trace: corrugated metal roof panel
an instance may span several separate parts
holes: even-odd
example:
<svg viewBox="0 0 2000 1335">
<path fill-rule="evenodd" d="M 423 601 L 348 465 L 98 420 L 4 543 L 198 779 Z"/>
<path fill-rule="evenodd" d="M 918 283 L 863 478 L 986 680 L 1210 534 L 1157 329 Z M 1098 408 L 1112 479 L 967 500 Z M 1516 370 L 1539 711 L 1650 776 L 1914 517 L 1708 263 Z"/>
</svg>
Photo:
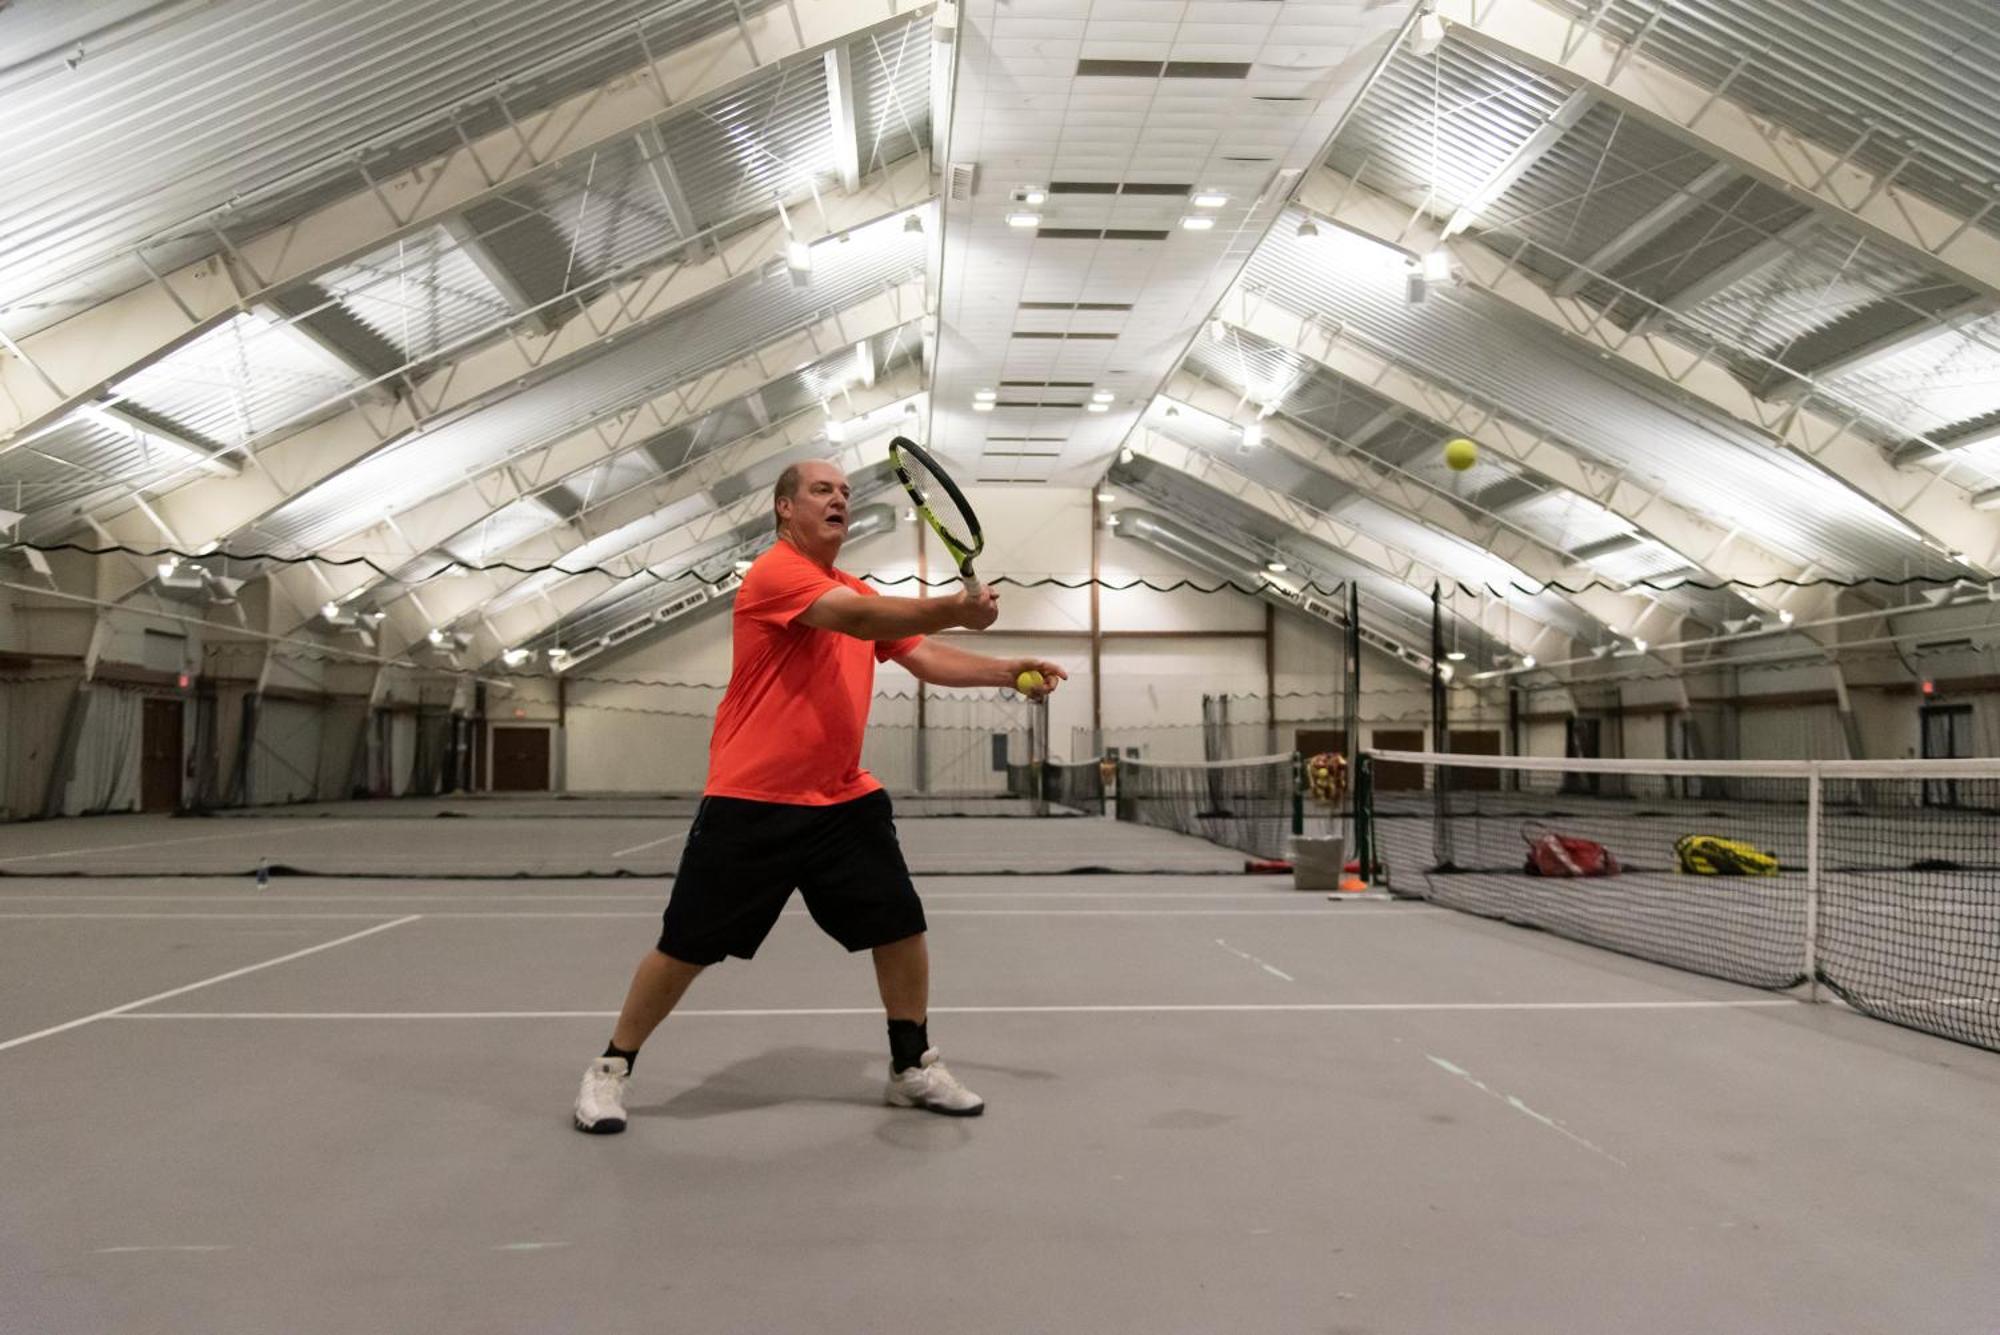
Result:
<svg viewBox="0 0 2000 1335">
<path fill-rule="evenodd" d="M 827 188 L 839 179 L 823 63 L 782 67 L 683 116 L 666 122 L 661 133 L 694 217 L 702 228 L 721 223 L 747 211 L 768 206 L 777 196 L 791 197 L 814 184 Z"/>
<path fill-rule="evenodd" d="M 499 324 L 513 314 L 513 308 L 461 248 L 437 228 L 412 235 L 320 279 L 319 286 L 336 299 L 355 317 L 413 361 L 424 361 L 461 340 Z"/>
<path fill-rule="evenodd" d="M 469 410 L 391 445 L 280 507 L 242 535 L 248 545 L 291 552 L 323 547 L 377 519 L 490 467 L 515 452 L 535 446 L 766 344 L 782 333 L 923 272 L 924 237 L 903 232 L 896 219 L 853 233 L 850 243 L 828 242 L 816 247 L 811 286 L 797 287 L 783 268 L 747 276 L 646 333 L 635 335 L 489 406 Z"/>
<path fill-rule="evenodd" d="M 1689 315 L 1724 338 L 1773 356 L 1781 355 L 1791 343 L 1901 292 L 1923 289 L 1940 282 L 1928 268 L 1832 224 L 1815 225 L 1791 250 L 1696 306 Z"/>
<path fill-rule="evenodd" d="M 1407 303 L 1400 278 L 1381 262 L 1385 248 L 1345 231 L 1298 239 L 1290 220 L 1279 222 L 1245 271 L 1245 284 L 1298 314 L 1337 312 L 1351 336 L 1562 441 L 1580 453 L 1657 485 L 1684 506 L 1724 519 L 1768 547 L 1825 568 L 1855 575 L 1921 569 L 1942 574 L 1948 568 L 1907 525 L 1797 456 L 1732 425 L 1668 407 L 1621 373 L 1478 290 L 1442 290 L 1420 305 Z"/>
<path fill-rule="evenodd" d="M 361 382 L 360 375 L 287 325 L 254 313 L 239 315 L 114 387 L 117 397 L 131 401 L 203 439 L 227 445 L 238 443 L 289 422 L 335 399 Z"/>
<path fill-rule="evenodd" d="M 861 171 L 865 175 L 913 153 L 928 150 L 931 135 L 930 80 L 934 46 L 931 21 L 927 17 L 895 32 L 870 35 L 848 44 L 856 86 L 855 107 Z"/>
<path fill-rule="evenodd" d="M 1833 393 L 1857 401 L 1885 420 L 1912 433 L 1931 435 L 2000 412 L 2000 316 L 1991 316 L 1960 329 L 1946 331 L 1895 354 L 1866 364 L 1856 371 L 1824 379 L 1822 384 Z"/>
<path fill-rule="evenodd" d="M 473 135 L 507 123 L 491 96 L 502 86 L 518 117 L 604 80 L 643 61 L 642 32 L 656 55 L 736 24 L 735 8 L 712 0 L 221 0 L 182 7 L 172 22 L 86 47 L 75 69 L 66 68 L 67 45 L 15 67 L 0 81 L 0 177 L 11 185 L 0 204 L 0 308 L 34 294 L 104 296 L 145 280 L 137 266 L 123 266 L 48 294 L 51 283 L 90 272 L 147 240 L 161 241 L 229 200 L 228 226 L 255 231 L 364 185 L 352 168 L 356 155 L 389 172 L 444 150 L 457 143 L 449 117 L 458 106 Z M 157 264 L 174 265 L 214 248 L 204 236 L 153 251 Z M 40 24 L 31 33 L 47 42 L 61 34 Z M 776 0 L 741 0 L 752 12 Z"/>
<path fill-rule="evenodd" d="M 1989 114 L 1992 70 L 2000 67 L 2000 29 L 1990 3 L 1955 0 L 1815 0 L 1778 4 L 1768 0 L 1612 0 L 1596 22 L 1604 33 L 1627 43 L 1645 31 L 1641 52 L 1712 89 L 1727 83 L 1728 97 L 1840 153 L 1859 143 L 1854 159 L 1877 174 L 1897 170 L 1897 182 L 1966 215 L 1979 212 L 2000 176 L 2000 121 Z M 1560 7 L 1585 20 L 1600 7 L 1597 0 L 1552 0 Z M 1901 166 L 1906 144 L 1921 147 L 1922 155 Z"/>
<path fill-rule="evenodd" d="M 112 487 L 123 489 L 150 486 L 199 467 L 200 457 L 180 447 L 84 413 L 76 413 L 42 434 L 0 452 L 0 505 L 36 517 L 53 517 L 67 504 Z"/>
</svg>

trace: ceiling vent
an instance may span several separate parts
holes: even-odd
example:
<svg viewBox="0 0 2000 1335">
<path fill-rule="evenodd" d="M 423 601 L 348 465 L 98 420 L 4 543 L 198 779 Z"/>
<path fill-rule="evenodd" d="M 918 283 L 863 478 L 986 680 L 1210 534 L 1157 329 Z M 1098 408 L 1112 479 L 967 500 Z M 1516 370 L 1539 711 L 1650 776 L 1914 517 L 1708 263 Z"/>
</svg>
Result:
<svg viewBox="0 0 2000 1335">
<path fill-rule="evenodd" d="M 1075 73 L 1080 77 L 1179 78 L 1192 79 L 1247 79 L 1251 66 L 1247 63 L 1186 61 L 1163 62 L 1102 59 L 1080 59 Z"/>
<path fill-rule="evenodd" d="M 977 165 L 973 163 L 952 163 L 949 168 L 948 187 L 949 200 L 959 202 L 971 201 L 976 185 Z"/>
</svg>

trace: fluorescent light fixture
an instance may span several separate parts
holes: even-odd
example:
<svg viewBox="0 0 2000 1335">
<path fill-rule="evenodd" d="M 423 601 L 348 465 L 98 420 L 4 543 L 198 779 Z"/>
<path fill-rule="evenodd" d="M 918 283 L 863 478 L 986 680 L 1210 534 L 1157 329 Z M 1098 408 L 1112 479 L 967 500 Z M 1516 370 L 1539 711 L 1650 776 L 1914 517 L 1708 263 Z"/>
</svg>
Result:
<svg viewBox="0 0 2000 1335">
<path fill-rule="evenodd" d="M 1135 456 L 1134 452 L 1129 446 L 1121 448 L 1118 460 L 1122 463 L 1129 464 L 1134 461 Z"/>
<path fill-rule="evenodd" d="M 973 397 L 975 401 L 993 403 L 997 398 L 997 391 L 988 388 L 976 390 Z"/>
<path fill-rule="evenodd" d="M 518 667 L 524 664 L 530 656 L 528 649 L 516 647 L 503 651 L 502 660 L 507 667 Z"/>
<path fill-rule="evenodd" d="M 1115 513 L 1106 516 L 1105 523 L 1107 527 L 1116 527 L 1119 523 L 1119 516 Z"/>
<path fill-rule="evenodd" d="M 1261 421 L 1254 421 L 1244 425 L 1240 428 L 1241 442 L 1246 447 L 1255 447 L 1261 445 L 1263 440 L 1263 425 Z"/>
<path fill-rule="evenodd" d="M 440 628 L 433 628 L 427 634 L 426 639 L 433 647 L 443 647 L 447 642 L 446 632 Z"/>
<path fill-rule="evenodd" d="M 1285 562 L 1277 560 L 1266 562 L 1266 570 L 1272 573 L 1284 573 L 1289 569 Z"/>
<path fill-rule="evenodd" d="M 1321 234 L 1317 225 L 1312 219 L 1308 218 L 1301 221 L 1298 225 L 1295 233 L 1298 238 L 1317 238 Z"/>
<path fill-rule="evenodd" d="M 1109 403 L 1113 401 L 1116 396 L 1114 391 L 1099 389 L 1092 392 L 1092 402 Z"/>
<path fill-rule="evenodd" d="M 1197 208 L 1210 209 L 1219 208 L 1228 203 L 1228 194 L 1215 191 L 1202 191 L 1193 195 L 1191 199 L 1192 205 Z"/>
<path fill-rule="evenodd" d="M 1778 614 L 1779 622 L 1784 625 L 1789 625 L 1793 624 L 1796 618 L 1794 613 L 1788 609 L 1781 609 Z"/>
<path fill-rule="evenodd" d="M 975 400 L 971 405 L 974 412 L 981 413 L 992 413 L 995 408 L 995 403 L 990 400 Z"/>
<path fill-rule="evenodd" d="M 1441 47 L 1447 37 L 1444 21 L 1434 12 L 1426 12 L 1420 16 L 1410 35 L 1409 44 L 1412 54 L 1421 57 L 1432 55 Z"/>
<path fill-rule="evenodd" d="M 1088 412 L 1095 413 L 1104 413 L 1108 411 L 1109 404 L 1101 401 L 1094 401 L 1085 405 Z"/>
<path fill-rule="evenodd" d="M 337 621 L 341 616 L 341 609 L 336 602 L 329 601 L 321 605 L 319 610 L 322 618 L 328 621 Z"/>
<path fill-rule="evenodd" d="M 1040 206 L 1046 201 L 1046 192 L 1043 188 L 1036 186 L 1028 186 L 1021 189 L 1016 196 L 1018 202 L 1032 206 Z"/>
<path fill-rule="evenodd" d="M 733 566 L 736 573 L 741 574 L 745 573 L 752 567 L 752 561 L 748 559 L 742 559 L 740 558 L 734 561 Z"/>
<path fill-rule="evenodd" d="M 1442 282 L 1449 281 L 1452 275 L 1452 259 L 1450 253 L 1441 247 L 1427 252 L 1420 262 L 1422 275 L 1427 282 Z"/>
<path fill-rule="evenodd" d="M 1465 660 L 1467 656 L 1463 651 L 1457 650 L 1447 651 L 1446 658 L 1453 662 L 1461 662 Z"/>
<path fill-rule="evenodd" d="M 1648 649 L 1648 642 L 1642 638 L 1635 638 L 1632 643 L 1634 652 L 1638 654 L 1645 654 Z"/>
<path fill-rule="evenodd" d="M 1521 666 L 1525 669 L 1531 669 L 1535 667 L 1537 660 L 1533 654 L 1527 654 L 1522 657 Z"/>
<path fill-rule="evenodd" d="M 813 263 L 809 244 L 799 240 L 793 240 L 787 243 L 785 254 L 787 267 L 799 272 L 809 272 Z"/>
<path fill-rule="evenodd" d="M 825 425 L 825 433 L 829 442 L 838 443 L 845 441 L 847 434 L 847 424 L 842 420 L 829 416 Z"/>
<path fill-rule="evenodd" d="M 1043 219 L 1039 213 L 1025 211 L 1009 212 L 1006 217 L 1007 226 L 1022 229 L 1039 228 Z"/>
<path fill-rule="evenodd" d="M 907 507 L 904 512 L 903 517 L 903 521 L 907 523 L 914 523 L 917 519 L 917 514 L 914 507 Z"/>
<path fill-rule="evenodd" d="M 179 559 L 171 556 L 157 564 L 157 576 L 163 581 L 171 580 L 179 571 Z"/>
<path fill-rule="evenodd" d="M 1186 215 L 1180 221 L 1180 225 L 1183 230 L 1200 231 L 1213 229 L 1216 220 L 1212 217 L 1197 215 Z"/>
<path fill-rule="evenodd" d="M 1096 494 L 1096 500 L 1103 504 L 1112 504 L 1116 502 L 1117 498 L 1115 494 L 1108 491 L 1101 491 Z"/>
<path fill-rule="evenodd" d="M 1438 674 L 1441 681 L 1448 682 L 1452 681 L 1455 674 L 1454 666 L 1448 662 L 1438 665 Z"/>
<path fill-rule="evenodd" d="M 922 219 L 920 213 L 912 212 L 905 216 L 902 227 L 905 234 L 921 234 L 924 230 Z"/>
</svg>

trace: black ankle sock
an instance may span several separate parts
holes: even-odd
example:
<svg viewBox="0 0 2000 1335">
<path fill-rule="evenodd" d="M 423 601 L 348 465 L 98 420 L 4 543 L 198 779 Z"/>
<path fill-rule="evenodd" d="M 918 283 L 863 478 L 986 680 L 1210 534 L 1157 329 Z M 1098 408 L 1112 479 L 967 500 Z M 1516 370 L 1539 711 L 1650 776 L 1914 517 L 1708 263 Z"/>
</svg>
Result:
<svg viewBox="0 0 2000 1335">
<path fill-rule="evenodd" d="M 602 1056 L 606 1058 L 623 1058 L 627 1062 L 628 1076 L 636 1065 L 637 1050 L 626 1050 L 618 1047 L 613 1043 L 608 1045 Z"/>
<path fill-rule="evenodd" d="M 927 1021 L 915 1021 L 891 1019 L 887 1023 L 892 1056 L 892 1072 L 899 1073 L 908 1068 L 920 1065 L 922 1056 L 929 1046 L 927 1035 Z"/>
</svg>

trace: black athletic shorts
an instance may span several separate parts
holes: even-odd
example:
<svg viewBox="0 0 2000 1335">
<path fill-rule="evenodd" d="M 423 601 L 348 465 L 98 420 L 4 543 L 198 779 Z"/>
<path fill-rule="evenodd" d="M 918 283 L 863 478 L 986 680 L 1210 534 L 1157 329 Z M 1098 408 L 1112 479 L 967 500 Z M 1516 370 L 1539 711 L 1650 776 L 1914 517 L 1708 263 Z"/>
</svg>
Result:
<svg viewBox="0 0 2000 1335">
<path fill-rule="evenodd" d="M 772 928 L 794 889 L 802 890 L 806 907 L 819 926 L 850 952 L 885 945 L 927 930 L 923 909 L 899 847 L 889 794 L 879 789 L 860 798 L 829 806 L 782 804 L 715 796 L 703 797 L 689 832 L 664 917 L 659 951 L 685 963 L 707 965 L 731 955 L 749 960 Z"/>
</svg>

